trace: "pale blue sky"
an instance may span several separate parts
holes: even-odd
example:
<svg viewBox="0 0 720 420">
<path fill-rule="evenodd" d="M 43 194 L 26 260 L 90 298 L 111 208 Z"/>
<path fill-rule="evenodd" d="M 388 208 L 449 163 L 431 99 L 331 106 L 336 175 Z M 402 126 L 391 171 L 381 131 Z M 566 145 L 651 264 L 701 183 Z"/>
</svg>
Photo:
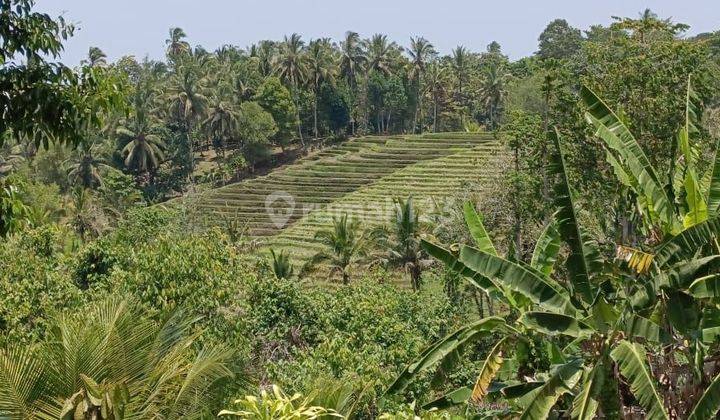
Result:
<svg viewBox="0 0 720 420">
<path fill-rule="evenodd" d="M 482 50 L 491 41 L 496 40 L 513 59 L 534 53 L 538 35 L 549 21 L 558 17 L 567 19 L 572 25 L 584 29 L 595 23 L 607 24 L 613 15 L 633 17 L 648 6 L 660 15 L 691 25 L 690 34 L 720 29 L 720 0 L 665 0 L 655 1 L 617 0 L 591 1 L 571 0 L 537 1 L 495 0 L 361 0 L 352 2 L 337 0 L 217 0 L 38 0 L 38 9 L 54 15 L 63 13 L 66 19 L 77 23 L 80 29 L 66 45 L 63 61 L 74 66 L 82 59 L 90 46 L 99 46 L 112 59 L 128 54 L 141 58 L 148 54 L 151 58 L 162 58 L 169 27 L 180 26 L 187 32 L 192 45 L 200 44 L 211 50 L 226 43 L 244 47 L 260 39 L 281 39 L 284 34 L 299 32 L 306 40 L 327 35 L 337 41 L 347 29 L 355 30 L 365 37 L 377 32 L 386 33 L 395 41 L 407 46 L 410 36 L 423 35 L 433 43 L 441 53 L 447 53 L 459 43 L 473 50 Z"/>
</svg>

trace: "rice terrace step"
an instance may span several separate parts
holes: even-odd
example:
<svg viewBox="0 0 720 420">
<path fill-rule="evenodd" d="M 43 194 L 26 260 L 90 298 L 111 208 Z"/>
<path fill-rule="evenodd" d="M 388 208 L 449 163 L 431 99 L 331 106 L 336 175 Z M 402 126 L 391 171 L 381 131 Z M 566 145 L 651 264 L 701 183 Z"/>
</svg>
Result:
<svg viewBox="0 0 720 420">
<path fill-rule="evenodd" d="M 302 159 L 298 163 L 282 168 L 262 177 L 240 182 L 205 192 L 194 200 L 194 204 L 210 223 L 219 224 L 234 220 L 247 228 L 246 234 L 260 243 L 259 253 L 264 254 L 270 248 L 287 249 L 296 263 L 303 263 L 319 249 L 314 240 L 315 231 L 332 227 L 332 218 L 344 213 L 359 219 L 364 227 L 368 228 L 386 223 L 392 213 L 394 198 L 413 196 L 419 209 L 426 214 L 443 198 L 455 195 L 466 182 L 486 183 L 496 177 L 493 162 L 505 152 L 500 142 L 488 133 L 430 133 L 422 135 L 376 137 L 359 137 Z"/>
</svg>

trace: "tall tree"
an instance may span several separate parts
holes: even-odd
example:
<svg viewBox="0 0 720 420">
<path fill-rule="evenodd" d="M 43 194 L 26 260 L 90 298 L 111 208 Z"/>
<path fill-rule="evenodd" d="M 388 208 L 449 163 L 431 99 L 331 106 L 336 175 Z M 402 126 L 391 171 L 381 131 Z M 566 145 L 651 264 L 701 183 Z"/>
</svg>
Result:
<svg viewBox="0 0 720 420">
<path fill-rule="evenodd" d="M 538 56 L 543 59 L 567 59 L 573 56 L 580 50 L 583 40 L 582 34 L 580 30 L 569 25 L 567 21 L 563 19 L 556 19 L 549 23 L 540 35 L 538 39 Z"/>
<path fill-rule="evenodd" d="M 395 42 L 388 41 L 387 35 L 381 34 L 374 34 L 370 39 L 365 41 L 365 46 L 367 50 L 368 62 L 368 66 L 369 70 L 373 70 L 381 73 L 385 75 L 390 75 L 393 55 L 399 48 Z"/>
<path fill-rule="evenodd" d="M 105 53 L 101 49 L 97 47 L 90 47 L 88 53 L 87 59 L 82 61 L 82 63 L 91 67 L 102 67 L 107 65 L 107 57 Z"/>
<path fill-rule="evenodd" d="M 347 83 L 353 97 L 351 101 L 352 110 L 351 131 L 354 136 L 357 120 L 357 106 L 356 102 L 358 98 L 358 78 L 365 70 L 368 60 L 362 46 L 362 42 L 358 33 L 352 31 L 348 31 L 340 45 L 340 74 Z"/>
<path fill-rule="evenodd" d="M 197 70 L 191 66 L 191 63 L 183 63 L 177 69 L 170 79 L 169 84 L 165 92 L 165 98 L 168 104 L 168 110 L 170 115 L 178 119 L 182 125 L 186 139 L 188 148 L 188 161 L 190 168 L 190 178 L 192 179 L 194 168 L 194 149 L 193 128 L 196 123 L 200 122 L 207 109 L 208 98 L 205 96 L 203 82 Z"/>
<path fill-rule="evenodd" d="M 68 176 L 71 183 L 82 187 L 92 189 L 102 185 L 102 179 L 101 170 L 105 168 L 110 168 L 105 159 L 101 157 L 100 143 L 81 143 L 68 165 Z"/>
<path fill-rule="evenodd" d="M 507 87 L 511 74 L 505 70 L 504 66 L 492 62 L 487 67 L 483 75 L 481 90 L 482 101 L 485 106 L 488 113 L 489 124 L 491 129 L 495 129 L 498 123 L 500 110 L 507 93 Z"/>
<path fill-rule="evenodd" d="M 421 134 L 423 130 L 422 103 L 422 91 L 423 76 L 427 63 L 435 57 L 437 53 L 433 45 L 423 37 L 411 38 L 411 45 L 408 53 L 411 59 L 411 65 L 410 76 L 415 86 L 415 90 L 417 101 L 416 109 L 414 114 L 413 133 L 418 129 L 418 114 L 420 119 L 419 130 Z"/>
<path fill-rule="evenodd" d="M 318 99 L 321 83 L 333 83 L 337 70 L 332 53 L 332 45 L 329 38 L 321 38 L 323 39 L 314 40 L 309 43 L 307 54 L 307 59 L 308 81 L 313 93 L 313 131 L 315 138 L 319 138 L 318 127 Z"/>
<path fill-rule="evenodd" d="M 179 27 L 174 27 L 169 29 L 169 36 L 165 42 L 167 47 L 166 51 L 168 56 L 172 59 L 175 59 L 183 55 L 191 53 L 191 48 L 189 43 L 185 39 L 187 36 L 185 32 Z"/>
<path fill-rule="evenodd" d="M 433 62 L 428 66 L 426 75 L 428 91 L 432 100 L 433 106 L 433 132 L 437 132 L 438 115 L 438 111 L 440 100 L 446 94 L 447 74 L 447 68 L 437 62 Z"/>
<path fill-rule="evenodd" d="M 154 123 L 151 117 L 145 109 L 140 108 L 135 110 L 132 118 L 123 125 L 117 128 L 117 133 L 125 143 L 122 152 L 126 167 L 132 170 L 139 175 L 144 175 L 152 172 L 157 169 L 164 158 L 164 154 L 163 150 L 165 146 L 164 142 L 158 135 L 154 133 Z"/>
<path fill-rule="evenodd" d="M 305 60 L 303 56 L 304 52 L 304 43 L 299 34 L 295 33 L 289 36 L 285 36 L 284 41 L 280 46 L 280 51 L 275 64 L 275 72 L 282 81 L 288 85 L 292 92 L 297 112 L 297 124 L 298 134 L 303 147 L 305 147 L 302 132 L 302 126 L 300 118 L 299 95 L 298 89 L 301 84 L 305 82 L 308 72 Z"/>
<path fill-rule="evenodd" d="M 469 66 L 469 54 L 467 50 L 464 46 L 457 46 L 452 52 L 452 69 L 457 81 L 456 99 L 457 101 L 463 109 L 463 114 L 462 118 L 464 118 L 464 113 L 466 106 L 465 98 L 463 93 L 463 89 Z"/>
</svg>

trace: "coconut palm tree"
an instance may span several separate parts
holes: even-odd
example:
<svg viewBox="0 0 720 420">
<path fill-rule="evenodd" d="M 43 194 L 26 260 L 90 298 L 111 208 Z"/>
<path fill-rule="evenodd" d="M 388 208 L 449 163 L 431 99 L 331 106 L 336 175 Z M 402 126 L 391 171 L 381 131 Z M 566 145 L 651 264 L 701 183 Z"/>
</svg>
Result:
<svg viewBox="0 0 720 420">
<path fill-rule="evenodd" d="M 340 74 L 346 81 L 351 89 L 357 88 L 357 81 L 358 77 L 364 70 L 368 60 L 362 46 L 362 42 L 358 33 L 352 31 L 348 31 L 340 45 Z"/>
<path fill-rule="evenodd" d="M 275 63 L 275 74 L 284 82 L 288 85 L 292 92 L 296 107 L 298 130 L 299 137 L 304 148 L 304 142 L 302 132 L 302 127 L 300 117 L 300 110 L 298 98 L 298 89 L 300 84 L 304 83 L 308 75 L 308 69 L 303 55 L 304 51 L 304 43 L 299 34 L 295 33 L 289 36 L 285 36 Z"/>
<path fill-rule="evenodd" d="M 68 176 L 71 183 L 86 188 L 92 189 L 102 185 L 102 181 L 101 170 L 110 168 L 105 159 L 100 157 L 100 145 L 96 143 L 95 144 L 81 143 L 75 152 L 68 166 Z"/>
<path fill-rule="evenodd" d="M 347 213 L 333 219 L 333 227 L 329 230 L 319 230 L 314 238 L 327 248 L 315 254 L 303 268 L 304 273 L 318 268 L 322 262 L 329 267 L 331 274 L 337 273 L 341 274 L 343 284 L 349 284 L 350 278 L 349 270 L 352 265 L 360 262 L 367 254 L 368 239 L 360 228 L 360 222 L 355 219 L 348 219 Z"/>
<path fill-rule="evenodd" d="M 105 53 L 101 49 L 97 47 L 90 47 L 88 53 L 87 59 L 82 61 L 82 63 L 87 65 L 91 67 L 103 67 L 107 65 L 107 57 Z"/>
<path fill-rule="evenodd" d="M 237 107 L 234 103 L 227 99 L 227 95 L 223 95 L 223 89 L 219 87 L 214 96 L 210 99 L 209 106 L 207 110 L 207 118 L 203 121 L 203 125 L 206 129 L 208 133 L 221 147 L 222 152 L 224 153 L 224 145 L 236 135 L 240 118 L 240 113 Z"/>
<path fill-rule="evenodd" d="M 191 50 L 190 44 L 184 40 L 187 36 L 185 32 L 181 28 L 177 27 L 169 28 L 169 38 L 165 42 L 167 46 L 167 55 L 171 58 L 175 58 L 185 54 L 190 54 Z"/>
<path fill-rule="evenodd" d="M 318 129 L 318 98 L 320 87 L 322 83 L 334 83 L 334 79 L 337 69 L 333 57 L 332 45 L 329 38 L 321 38 L 323 39 L 314 40 L 309 43 L 306 58 L 307 73 L 309 85 L 312 90 L 314 95 L 313 110 L 313 121 L 314 125 L 313 130 L 315 138 L 319 138 Z"/>
<path fill-rule="evenodd" d="M 480 92 L 482 101 L 488 112 L 489 122 L 490 128 L 494 129 L 497 125 L 500 108 L 507 95 L 508 83 L 512 75 L 505 70 L 503 66 L 492 61 L 486 68 L 483 76 Z"/>
<path fill-rule="evenodd" d="M 126 142 L 121 152 L 124 158 L 124 163 L 126 167 L 132 170 L 139 175 L 150 173 L 157 169 L 164 158 L 164 151 L 165 145 L 162 139 L 156 134 L 154 134 L 154 124 L 144 109 L 140 108 L 135 110 L 135 114 L 133 119 L 125 122 L 125 124 L 118 127 L 116 131 L 122 140 Z"/>
<path fill-rule="evenodd" d="M 469 65 L 469 54 L 467 50 L 464 46 L 457 46 L 452 52 L 452 69 L 457 81 L 456 99 L 463 109 L 466 105 L 463 94 L 463 90 L 464 82 L 466 78 Z"/>
<path fill-rule="evenodd" d="M 387 36 L 383 34 L 374 34 L 371 39 L 365 41 L 365 46 L 367 51 L 368 61 L 368 69 L 376 71 L 388 76 L 391 72 L 391 68 L 393 53 L 399 50 L 399 46 L 394 42 L 389 42 Z"/>
<path fill-rule="evenodd" d="M 414 117 L 413 131 L 418 128 L 418 114 L 420 114 L 420 131 L 422 134 L 422 96 L 421 92 L 422 78 L 427 64 L 437 53 L 433 45 L 423 37 L 410 38 L 411 44 L 411 48 L 407 51 L 410 56 L 411 60 L 410 76 L 415 84 L 416 92 L 416 97 L 418 101 Z"/>
<path fill-rule="evenodd" d="M 356 122 L 355 117 L 357 109 L 355 100 L 357 96 L 358 79 L 365 70 L 368 61 L 367 56 L 363 50 L 363 44 L 358 33 L 352 31 L 348 31 L 340 45 L 340 75 L 346 82 L 353 96 L 352 105 L 353 108 L 351 124 L 351 129 L 353 136 L 355 133 Z"/>
<path fill-rule="evenodd" d="M 194 169 L 194 142 L 192 138 L 192 130 L 195 123 L 201 121 L 207 108 L 208 99 L 204 93 L 204 82 L 198 74 L 197 70 L 189 64 L 179 66 L 175 74 L 171 78 L 168 86 L 165 92 L 165 98 L 168 104 L 168 110 L 170 114 L 182 122 L 188 143 L 188 151 L 191 177 Z"/>
<path fill-rule="evenodd" d="M 45 341 L 35 346 L 11 345 L 8 349 L 0 350 L 0 412 L 8 418 L 70 418 L 93 419 L 154 418 L 176 419 L 200 417 L 212 402 L 214 391 L 222 379 L 233 377 L 230 367 L 232 352 L 222 347 L 196 349 L 198 335 L 192 331 L 196 318 L 189 318 L 179 310 L 162 322 L 156 322 L 149 319 L 139 303 L 114 298 L 92 304 L 80 312 L 56 316 Z"/>
<path fill-rule="evenodd" d="M 413 290 L 418 291 L 421 286 L 421 277 L 422 269 L 430 264 L 426 254 L 422 249 L 420 237 L 422 233 L 428 233 L 428 226 L 420 221 L 420 213 L 413 204 L 413 200 L 410 196 L 407 200 L 395 199 L 395 210 L 389 227 L 384 226 L 374 230 L 372 235 L 379 244 L 379 248 L 386 252 L 379 259 L 383 264 L 393 267 L 401 267 L 409 273 Z"/>
<path fill-rule="evenodd" d="M 273 73 L 274 69 L 273 65 L 275 58 L 276 49 L 273 41 L 263 40 L 257 44 L 253 44 L 250 48 L 249 54 L 251 58 L 256 59 L 258 70 L 263 77 L 268 77 Z"/>
<path fill-rule="evenodd" d="M 307 67 L 303 57 L 304 43 L 299 34 L 294 33 L 289 36 L 285 36 L 283 43 L 280 44 L 280 50 L 275 63 L 275 72 L 278 77 L 289 86 L 294 89 L 304 82 L 307 76 Z"/>
<path fill-rule="evenodd" d="M 447 83 L 447 68 L 439 63 L 435 62 L 429 65 L 427 69 L 426 76 L 427 88 L 433 103 L 433 132 L 437 132 L 438 110 L 438 106 L 441 99 L 445 94 L 445 90 Z"/>
</svg>

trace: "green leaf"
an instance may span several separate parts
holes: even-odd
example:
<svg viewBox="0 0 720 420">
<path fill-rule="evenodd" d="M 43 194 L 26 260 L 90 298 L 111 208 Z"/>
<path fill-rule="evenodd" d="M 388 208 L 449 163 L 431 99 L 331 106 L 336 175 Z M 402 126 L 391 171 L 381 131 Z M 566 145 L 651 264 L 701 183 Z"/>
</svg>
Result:
<svg viewBox="0 0 720 420">
<path fill-rule="evenodd" d="M 465 203 L 463 208 L 464 212 L 464 217 L 469 230 L 477 248 L 482 251 L 493 255 L 497 255 L 497 252 L 484 226 L 481 218 L 476 211 L 473 203 L 469 201 Z"/>
<path fill-rule="evenodd" d="M 583 373 L 583 377 L 580 391 L 573 400 L 571 416 L 572 419 L 587 420 L 593 419 L 598 408 L 600 395 L 605 376 L 605 364 L 600 360 L 591 370 L 587 370 Z"/>
<path fill-rule="evenodd" d="M 699 278 L 692 283 L 688 288 L 689 293 L 696 298 L 715 298 L 720 297 L 720 274 L 713 274 Z"/>
<path fill-rule="evenodd" d="M 661 269 L 682 260 L 694 259 L 698 250 L 713 242 L 720 232 L 720 218 L 713 218 L 688 228 L 659 245 L 655 253 L 655 261 Z"/>
<path fill-rule="evenodd" d="M 488 387 L 502 366 L 504 360 L 502 354 L 509 339 L 509 337 L 504 337 L 497 343 L 488 354 L 481 368 L 472 392 L 472 398 L 474 402 L 478 403 L 488 394 Z"/>
<path fill-rule="evenodd" d="M 555 222 L 549 223 L 543 231 L 535 246 L 530 265 L 535 269 L 541 272 L 546 276 L 550 276 L 553 271 L 557 258 L 560 247 L 560 236 Z"/>
<path fill-rule="evenodd" d="M 566 364 L 557 367 L 543 386 L 533 391 L 525 397 L 527 401 L 526 407 L 520 418 L 522 420 L 528 420 L 547 419 L 553 406 L 555 405 L 560 396 L 566 393 L 570 393 L 575 386 L 582 375 L 583 369 L 582 364 L 582 360 L 574 360 Z"/>
<path fill-rule="evenodd" d="M 427 410 L 433 409 L 443 410 L 448 408 L 466 403 L 471 398 L 472 390 L 467 387 L 461 387 L 437 399 L 422 406 L 422 409 Z"/>
<path fill-rule="evenodd" d="M 624 326 L 625 326 L 624 331 L 628 338 L 640 337 L 648 341 L 657 343 L 657 342 L 665 341 L 660 326 L 656 324 L 648 319 L 635 314 L 631 314 L 625 319 Z"/>
<path fill-rule="evenodd" d="M 596 127 L 596 135 L 604 141 L 608 148 L 616 153 L 626 169 L 638 182 L 636 194 L 646 197 L 650 211 L 658 216 L 659 220 L 653 220 L 652 223 L 659 223 L 663 230 L 670 233 L 676 233 L 680 230 L 677 221 L 674 216 L 674 207 L 655 171 L 642 149 L 627 127 L 621 120 L 594 92 L 584 85 L 579 93 L 588 108 L 586 115 L 587 120 Z"/>
<path fill-rule="evenodd" d="M 385 393 L 394 394 L 401 392 L 414 380 L 416 376 L 435 366 L 461 346 L 485 336 L 493 332 L 506 332 L 512 330 L 501 317 L 488 317 L 468 325 L 445 337 L 432 345 L 421 354 L 416 361 L 406 367 L 390 386 Z"/>
<path fill-rule="evenodd" d="M 693 153 L 690 149 L 689 138 L 689 134 L 686 128 L 682 128 L 678 135 L 681 150 L 683 153 L 685 165 L 685 174 L 684 181 L 685 197 L 688 208 L 688 212 L 684 215 L 683 224 L 685 228 L 695 225 L 702 222 L 708 218 L 708 209 L 702 194 L 699 179 L 695 170 Z"/>
<path fill-rule="evenodd" d="M 550 311 L 568 315 L 575 315 L 577 310 L 563 290 L 558 290 L 550 284 L 548 280 L 519 264 L 513 263 L 500 257 L 485 253 L 471 247 L 463 246 L 460 253 L 460 261 L 471 270 L 489 278 L 496 279 L 501 285 L 526 297 L 536 304 Z"/>
<path fill-rule="evenodd" d="M 694 407 L 687 420 L 707 420 L 714 419 L 717 413 L 720 409 L 720 373 L 712 381 Z"/>
<path fill-rule="evenodd" d="M 520 317 L 520 322 L 529 328 L 550 335 L 566 335 L 572 337 L 578 337 L 584 335 L 589 335 L 592 331 L 585 325 L 580 322 L 575 318 L 570 316 L 553 313 L 543 312 L 526 312 Z"/>
<path fill-rule="evenodd" d="M 551 175 L 557 175 L 558 181 L 555 186 L 555 198 L 554 202 L 557 209 L 555 215 L 561 237 L 568 244 L 571 254 L 567 257 L 566 264 L 574 291 L 579 294 L 584 303 L 590 305 L 594 298 L 590 282 L 593 271 L 599 271 L 602 265 L 600 255 L 598 251 L 587 238 L 579 225 L 574 204 L 574 193 L 570 185 L 567 175 L 564 157 L 557 130 L 549 132 L 549 137 L 555 147 L 555 154 L 551 158 Z"/>
<path fill-rule="evenodd" d="M 489 291 L 497 289 L 496 285 L 486 277 L 479 274 L 471 270 L 458 260 L 458 257 L 448 250 L 439 245 L 435 244 L 424 239 L 421 240 L 421 245 L 426 252 L 431 256 L 444 263 L 448 269 L 461 275 L 478 288 L 485 291 Z"/>
<path fill-rule="evenodd" d="M 720 137 L 716 143 L 716 144 L 710 185 L 707 192 L 708 217 L 713 218 L 717 216 L 720 211 Z"/>
<path fill-rule="evenodd" d="M 662 399 L 656 388 L 653 378 L 647 364 L 645 349 L 642 345 L 623 340 L 618 343 L 611 353 L 611 357 L 617 364 L 621 373 L 629 382 L 632 393 L 636 397 L 640 404 L 646 411 L 647 418 L 652 420 L 657 419 L 669 419 L 669 418 L 664 408 Z"/>
</svg>

